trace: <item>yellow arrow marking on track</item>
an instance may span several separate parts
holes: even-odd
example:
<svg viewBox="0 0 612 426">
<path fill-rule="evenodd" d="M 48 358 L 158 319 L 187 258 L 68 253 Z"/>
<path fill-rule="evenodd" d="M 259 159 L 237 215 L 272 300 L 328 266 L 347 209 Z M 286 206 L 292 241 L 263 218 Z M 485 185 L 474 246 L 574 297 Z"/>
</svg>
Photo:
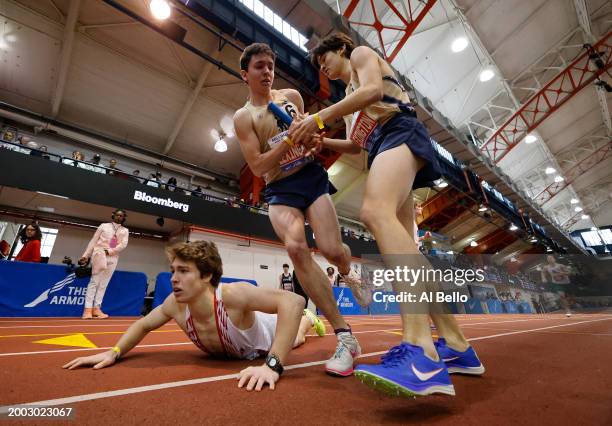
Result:
<svg viewBox="0 0 612 426">
<path fill-rule="evenodd" d="M 35 343 L 66 346 L 88 348 L 97 348 L 97 346 L 92 342 L 82 333 L 76 333 L 78 334 L 67 335 L 60 337 L 58 337 L 32 342 Z"/>
</svg>

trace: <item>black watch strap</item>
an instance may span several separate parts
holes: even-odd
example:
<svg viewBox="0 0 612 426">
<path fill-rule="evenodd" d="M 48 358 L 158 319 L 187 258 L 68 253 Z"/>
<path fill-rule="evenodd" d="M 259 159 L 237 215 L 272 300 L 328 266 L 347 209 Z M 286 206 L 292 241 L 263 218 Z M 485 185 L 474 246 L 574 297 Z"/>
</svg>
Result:
<svg viewBox="0 0 612 426">
<path fill-rule="evenodd" d="M 269 354 L 266 359 L 266 365 L 271 369 L 279 374 L 279 376 L 283 374 L 284 368 L 281 363 L 279 359 L 276 355 L 272 354 Z"/>
</svg>

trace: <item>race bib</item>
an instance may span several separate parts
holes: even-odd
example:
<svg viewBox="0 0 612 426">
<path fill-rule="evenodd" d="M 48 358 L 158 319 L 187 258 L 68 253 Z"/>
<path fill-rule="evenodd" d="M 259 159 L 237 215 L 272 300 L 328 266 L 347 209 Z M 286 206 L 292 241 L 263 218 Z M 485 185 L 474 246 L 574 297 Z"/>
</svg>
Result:
<svg viewBox="0 0 612 426">
<path fill-rule="evenodd" d="M 117 247 L 118 243 L 116 236 L 113 236 L 111 239 L 109 244 L 110 248 L 114 248 Z"/>
<path fill-rule="evenodd" d="M 362 111 L 358 111 L 353 114 L 352 125 L 349 137 L 351 141 L 363 149 L 367 150 L 371 143 L 371 137 L 378 124 L 377 121 L 372 118 Z"/>
<path fill-rule="evenodd" d="M 294 168 L 307 163 L 313 160 L 312 156 L 305 157 L 305 147 L 302 145 L 295 145 L 282 157 L 279 163 L 281 169 L 284 173 Z M 268 145 L 272 148 L 279 144 L 285 143 L 282 138 L 288 135 L 288 131 L 284 131 L 274 136 L 268 140 Z"/>
</svg>

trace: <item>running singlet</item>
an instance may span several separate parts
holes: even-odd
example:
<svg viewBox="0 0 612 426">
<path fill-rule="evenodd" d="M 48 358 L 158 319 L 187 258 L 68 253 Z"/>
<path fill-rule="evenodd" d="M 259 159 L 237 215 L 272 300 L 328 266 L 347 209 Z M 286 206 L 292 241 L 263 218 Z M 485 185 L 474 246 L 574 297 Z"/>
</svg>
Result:
<svg viewBox="0 0 612 426">
<path fill-rule="evenodd" d="M 289 291 L 293 291 L 293 285 L 292 276 L 293 275 L 289 274 L 285 277 L 284 272 L 281 276 L 281 279 L 282 289 Z"/>
<path fill-rule="evenodd" d="M 275 333 L 277 318 L 277 314 L 270 314 L 254 311 L 255 319 L 252 326 L 246 330 L 242 330 L 236 327 L 232 322 L 225 308 L 222 298 L 222 288 L 224 284 L 220 283 L 215 291 L 214 302 L 215 318 L 216 328 L 224 353 L 215 353 L 207 349 L 200 340 L 196 330 L 188 307 L 186 307 L 185 318 L 187 335 L 195 345 L 203 351 L 212 355 L 251 360 L 261 356 L 267 354 L 272 344 Z"/>
<path fill-rule="evenodd" d="M 268 110 L 267 105 L 259 106 L 254 106 L 248 101 L 245 105 L 245 109 L 250 113 L 252 120 L 254 130 L 260 143 L 260 150 L 262 154 L 270 150 L 275 146 L 281 143 L 285 143 L 282 138 L 287 135 L 288 125 L 284 123 Z M 292 174 L 298 170 L 307 163 L 313 160 L 313 156 L 305 157 L 304 155 L 306 148 L 302 145 L 296 145 L 287 151 L 277 166 L 263 176 L 267 184 Z M 297 115 L 298 108 L 292 103 L 281 93 L 277 91 L 272 91 L 273 102 L 293 118 Z"/>
<path fill-rule="evenodd" d="M 354 113 L 349 119 L 352 123 L 350 127 L 348 139 L 365 150 L 369 150 L 370 143 L 370 138 L 373 134 L 375 129 L 385 123 L 396 114 L 406 108 L 411 109 L 410 100 L 405 90 L 399 82 L 392 76 L 383 76 L 383 99 L 367 106 L 363 109 Z M 352 73 L 350 82 L 346 87 L 345 92 L 347 96 L 359 88 L 360 84 L 356 73 Z"/>
</svg>

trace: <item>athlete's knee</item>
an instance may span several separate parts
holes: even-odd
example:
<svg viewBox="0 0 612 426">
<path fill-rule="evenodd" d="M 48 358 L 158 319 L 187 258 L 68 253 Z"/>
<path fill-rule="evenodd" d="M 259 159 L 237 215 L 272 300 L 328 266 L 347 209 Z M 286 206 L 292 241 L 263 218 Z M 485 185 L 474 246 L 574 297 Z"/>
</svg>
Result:
<svg viewBox="0 0 612 426">
<path fill-rule="evenodd" d="M 350 264 L 350 256 L 347 255 L 347 253 L 342 244 L 337 244 L 332 247 L 320 247 L 321 253 L 325 258 L 327 260 L 331 263 L 337 266 L 344 263 L 349 262 Z"/>
<path fill-rule="evenodd" d="M 370 229 L 376 228 L 380 221 L 380 210 L 372 203 L 364 203 L 361 209 L 360 214 L 360 218 L 363 223 Z"/>
<path fill-rule="evenodd" d="M 289 256 L 294 263 L 303 261 L 310 257 L 310 251 L 308 246 L 306 242 L 302 241 L 291 240 L 285 242 L 285 246 L 287 250 Z"/>
<path fill-rule="evenodd" d="M 397 212 L 392 207 L 378 202 L 373 201 L 369 202 L 364 202 L 360 212 L 360 220 L 372 231 L 378 228 L 393 219 L 397 220 Z"/>
</svg>

